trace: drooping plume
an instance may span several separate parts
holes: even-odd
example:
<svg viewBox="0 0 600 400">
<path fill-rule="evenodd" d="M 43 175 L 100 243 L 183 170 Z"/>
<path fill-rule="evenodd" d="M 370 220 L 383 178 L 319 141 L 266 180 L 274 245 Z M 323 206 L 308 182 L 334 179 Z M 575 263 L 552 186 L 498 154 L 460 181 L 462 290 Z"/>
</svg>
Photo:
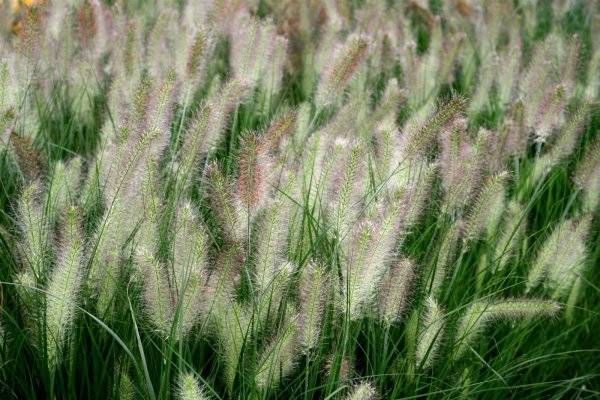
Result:
<svg viewBox="0 0 600 400">
<path fill-rule="evenodd" d="M 561 308 L 559 304 L 555 302 L 533 299 L 522 300 L 518 299 L 508 299 L 491 301 L 483 300 L 474 302 L 468 309 L 457 325 L 454 342 L 454 347 L 455 351 L 453 357 L 457 359 L 465 355 L 470 347 L 482 333 L 490 322 L 501 319 L 513 320 L 531 318 L 539 316 L 554 316 Z"/>
</svg>

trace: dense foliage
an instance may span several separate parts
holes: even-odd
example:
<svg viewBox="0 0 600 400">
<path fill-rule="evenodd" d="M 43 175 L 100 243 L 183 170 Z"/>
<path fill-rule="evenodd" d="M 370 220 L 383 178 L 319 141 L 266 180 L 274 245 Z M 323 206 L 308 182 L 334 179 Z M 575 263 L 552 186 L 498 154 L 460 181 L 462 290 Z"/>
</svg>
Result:
<svg viewBox="0 0 600 400">
<path fill-rule="evenodd" d="M 600 396 L 600 222 L 600 115 L 600 3 L 581 0 L 513 0 L 391 1 L 312 0 L 0 1 L 0 398 L 71 398 L 164 399 L 253 398 L 582 398 Z"/>
</svg>

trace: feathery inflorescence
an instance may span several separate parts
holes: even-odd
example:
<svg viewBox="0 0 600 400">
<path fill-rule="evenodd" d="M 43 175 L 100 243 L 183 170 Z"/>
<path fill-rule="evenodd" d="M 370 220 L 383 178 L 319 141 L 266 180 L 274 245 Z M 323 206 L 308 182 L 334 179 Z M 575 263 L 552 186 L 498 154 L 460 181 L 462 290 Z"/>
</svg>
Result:
<svg viewBox="0 0 600 400">
<path fill-rule="evenodd" d="M 551 289 L 553 298 L 561 298 L 567 293 L 584 270 L 587 254 L 585 242 L 591 220 L 590 216 L 586 216 L 579 221 L 567 220 L 558 225 L 542 245 L 531 269 L 527 281 L 527 290 L 532 290 L 545 277 L 547 286 Z"/>
<path fill-rule="evenodd" d="M 467 220 L 465 230 L 465 238 L 468 240 L 473 240 L 483 236 L 490 237 L 495 233 L 502 216 L 503 211 L 505 207 L 505 191 L 506 181 L 508 177 L 506 173 L 502 172 L 490 178 L 488 182 L 485 182 L 480 192 L 477 196 L 471 209 L 470 214 Z"/>
<path fill-rule="evenodd" d="M 520 245 L 526 230 L 525 210 L 515 200 L 508 204 L 501 234 L 495 246 L 494 256 L 493 260 L 498 263 L 494 271 L 502 272 L 511 261 L 517 257 Z"/>
<path fill-rule="evenodd" d="M 573 179 L 575 183 L 582 192 L 583 196 L 584 209 L 588 212 L 593 212 L 597 211 L 600 204 L 600 139 L 596 139 L 596 141 L 588 147 L 585 154 L 574 175 Z"/>
<path fill-rule="evenodd" d="M 506 300 L 483 301 L 477 301 L 470 305 L 466 312 L 457 325 L 454 342 L 454 357 L 458 358 L 464 355 L 477 338 L 491 321 L 501 319 L 513 320 L 547 315 L 551 316 L 556 314 L 561 308 L 559 304 L 555 302 L 531 299 L 527 300 L 511 299 Z"/>
<path fill-rule="evenodd" d="M 72 328 L 75 316 L 84 275 L 84 246 L 80 216 L 77 209 L 71 205 L 66 212 L 61 223 L 62 237 L 56 251 L 58 259 L 49 279 L 46 296 L 46 352 L 49 366 L 54 369 L 58 363 L 61 351 L 66 341 L 66 336 Z"/>
<path fill-rule="evenodd" d="M 221 357 L 225 365 L 224 376 L 229 391 L 233 390 L 233 386 L 240 366 L 242 351 L 245 347 L 249 337 L 252 320 L 251 312 L 245 307 L 240 305 L 236 302 L 218 303 L 214 312 L 216 329 L 219 339 Z"/>
<path fill-rule="evenodd" d="M 256 383 L 259 389 L 264 389 L 270 387 L 275 387 L 285 378 L 291 373 L 296 365 L 296 331 L 298 328 L 297 316 L 287 316 L 280 334 L 272 340 L 264 350 L 258 361 L 256 376 Z"/>
<path fill-rule="evenodd" d="M 346 398 L 348 400 L 372 400 L 376 398 L 377 394 L 376 390 L 373 387 L 371 383 L 367 382 L 363 382 L 352 387 L 351 392 Z"/>
<path fill-rule="evenodd" d="M 41 197 L 42 193 L 42 188 L 40 182 L 34 182 L 26 188 L 21 197 L 18 207 L 19 222 L 23 235 L 23 242 L 26 271 L 38 280 L 41 280 L 47 272 L 49 261 L 49 244 L 50 225 L 44 214 L 43 206 Z"/>
<path fill-rule="evenodd" d="M 379 301 L 378 308 L 379 318 L 387 324 L 393 324 L 400 320 L 403 312 L 407 305 L 410 297 L 413 280 L 415 276 L 415 262 L 410 259 L 402 259 L 392 265 L 383 280 L 383 287 L 379 295 Z"/>
<path fill-rule="evenodd" d="M 305 267 L 300 277 L 299 287 L 300 293 L 299 292 L 300 311 L 298 319 L 298 330 L 300 333 L 299 344 L 303 352 L 309 352 L 318 345 L 322 328 L 323 320 L 327 298 L 329 294 L 329 279 L 322 265 L 312 263 Z"/>
<path fill-rule="evenodd" d="M 431 366 L 434 362 L 444 337 L 445 327 L 445 317 L 444 312 L 434 298 L 428 296 L 425 301 L 425 306 L 419 322 L 418 337 L 416 348 L 415 357 L 416 366 L 420 368 L 425 368 Z"/>
<path fill-rule="evenodd" d="M 248 209 L 254 209 L 260 207 L 264 201 L 269 169 L 269 165 L 267 151 L 267 146 L 263 137 L 254 132 L 250 132 L 245 134 L 242 140 L 242 152 L 240 156 L 240 172 L 238 180 L 238 191 L 243 205 Z"/>
<path fill-rule="evenodd" d="M 159 333 L 166 336 L 170 333 L 172 325 L 173 313 L 173 299 L 170 292 L 168 278 L 166 269 L 159 260 L 157 260 L 150 250 L 141 247 L 136 255 L 136 262 L 144 275 L 144 302 L 148 316 Z"/>
<path fill-rule="evenodd" d="M 170 283 L 175 303 L 175 311 L 178 316 L 178 322 L 182 335 L 187 335 L 205 309 L 205 305 L 209 296 L 206 285 L 208 274 L 208 237 L 205 229 L 201 224 L 191 204 L 185 202 L 178 211 L 176 222 L 174 241 L 172 276 Z"/>
<path fill-rule="evenodd" d="M 318 106 L 322 107 L 336 104 L 339 98 L 342 94 L 349 81 L 353 76 L 368 52 L 368 41 L 361 37 L 349 38 L 345 46 L 337 50 L 334 58 L 328 55 L 327 65 L 324 69 L 317 88 L 315 101 Z"/>
<path fill-rule="evenodd" d="M 192 372 L 179 374 L 177 381 L 177 389 L 178 399 L 183 400 L 204 400 L 209 399 L 198 380 L 196 376 Z"/>
</svg>

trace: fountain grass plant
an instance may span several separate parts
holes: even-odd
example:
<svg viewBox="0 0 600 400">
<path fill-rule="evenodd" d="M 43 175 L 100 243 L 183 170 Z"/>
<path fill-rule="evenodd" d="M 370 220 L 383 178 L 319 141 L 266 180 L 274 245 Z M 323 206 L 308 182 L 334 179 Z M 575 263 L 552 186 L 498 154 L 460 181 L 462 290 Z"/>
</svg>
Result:
<svg viewBox="0 0 600 400">
<path fill-rule="evenodd" d="M 310 0 L 0 1 L 0 398 L 239 399 L 594 398 L 600 396 L 600 234 L 600 6 L 593 1 L 409 0 L 385 1 Z"/>
</svg>

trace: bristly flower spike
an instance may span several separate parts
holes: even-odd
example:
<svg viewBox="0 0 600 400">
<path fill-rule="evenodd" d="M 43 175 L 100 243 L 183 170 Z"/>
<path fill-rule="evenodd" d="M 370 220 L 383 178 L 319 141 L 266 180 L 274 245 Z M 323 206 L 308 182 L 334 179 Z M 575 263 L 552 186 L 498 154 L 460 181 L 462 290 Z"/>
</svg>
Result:
<svg viewBox="0 0 600 400">
<path fill-rule="evenodd" d="M 554 316 L 562 307 L 556 302 L 533 299 L 508 299 L 491 301 L 484 300 L 474 302 L 467 310 L 465 314 L 459 322 L 456 330 L 454 347 L 455 351 L 453 355 L 454 360 L 464 356 L 469 348 L 481 334 L 490 322 L 500 319 L 514 320 L 531 318 L 539 316 Z"/>
<path fill-rule="evenodd" d="M 205 174 L 207 182 L 207 189 L 214 201 L 211 202 L 211 206 L 214 210 L 220 223 L 225 239 L 232 243 L 243 242 L 247 236 L 248 220 L 246 216 L 247 209 L 243 209 L 242 205 L 235 196 L 236 191 L 232 183 L 224 173 L 220 164 L 216 160 L 207 166 L 205 170 Z"/>
<path fill-rule="evenodd" d="M 600 138 L 597 138 L 594 142 L 589 145 L 574 175 L 573 179 L 578 188 L 583 192 L 583 207 L 586 212 L 595 212 L 600 204 Z"/>
<path fill-rule="evenodd" d="M 54 370 L 59 361 L 61 351 L 66 339 L 66 336 L 71 328 L 73 323 L 78 302 L 84 273 L 83 266 L 83 258 L 84 248 L 82 223 L 75 207 L 71 207 L 67 210 L 62 223 L 62 236 L 56 252 L 58 259 L 47 288 L 46 303 L 46 343 L 47 357 L 50 369 Z"/>
<path fill-rule="evenodd" d="M 264 137 L 255 132 L 246 132 L 242 139 L 242 150 L 239 163 L 240 169 L 238 184 L 239 195 L 244 206 L 250 210 L 254 210 L 264 204 L 266 199 L 267 183 L 269 171 L 269 161 L 267 144 L 265 142 Z"/>
<path fill-rule="evenodd" d="M 436 357 L 444 336 L 445 326 L 445 316 L 443 311 L 437 302 L 431 296 L 427 296 L 425 303 L 425 307 L 421 316 L 419 327 L 419 331 L 415 354 L 416 368 L 426 368 L 432 365 Z"/>
<path fill-rule="evenodd" d="M 306 353 L 317 346 L 319 340 L 323 315 L 327 298 L 329 294 L 329 281 L 323 265 L 310 263 L 304 269 L 300 277 L 299 288 L 300 313 L 298 322 L 300 335 L 299 342 L 302 351 Z"/>
<path fill-rule="evenodd" d="M 298 327 L 298 316 L 288 316 L 280 334 L 271 341 L 263 353 L 259 361 L 255 381 L 259 389 L 263 390 L 269 387 L 274 387 L 278 386 L 280 382 L 292 372 L 296 364 L 296 351 L 297 347 L 296 338 L 296 334 Z"/>
<path fill-rule="evenodd" d="M 42 190 L 40 182 L 36 181 L 29 185 L 22 194 L 17 209 L 20 227 L 24 237 L 23 242 L 26 258 L 25 262 L 28 272 L 32 273 L 37 280 L 41 280 L 45 277 L 49 264 L 48 252 L 49 248 L 50 222 L 44 214 L 43 206 L 41 203 L 41 196 Z"/>
<path fill-rule="evenodd" d="M 209 398 L 201 384 L 195 374 L 191 372 L 185 373 L 180 373 L 177 380 L 177 385 L 176 392 L 178 400 L 208 400 Z"/>
<path fill-rule="evenodd" d="M 592 218 L 588 215 L 583 217 L 580 221 L 566 220 L 560 223 L 552 232 L 543 244 L 531 269 L 526 283 L 527 291 L 531 291 L 544 278 L 548 279 L 547 285 L 553 292 L 553 297 L 558 299 L 564 296 L 570 289 L 583 270 L 587 256 L 585 241 Z"/>
<path fill-rule="evenodd" d="M 518 202 L 513 200 L 507 206 L 507 211 L 500 237 L 495 246 L 494 255 L 494 260 L 497 264 L 494 272 L 502 272 L 510 262 L 517 256 L 520 244 L 525 235 L 527 224 L 525 216 L 525 210 Z"/>
<path fill-rule="evenodd" d="M 317 88 L 315 101 L 318 107 L 325 107 L 336 103 L 338 98 L 341 96 L 346 86 L 367 54 L 368 50 L 368 41 L 364 38 L 359 37 L 350 39 L 345 48 L 341 50 L 334 61 L 328 65 L 320 80 L 319 84 Z"/>
<path fill-rule="evenodd" d="M 351 392 L 344 400 L 373 400 L 377 397 L 377 392 L 373 386 L 370 382 L 363 382 L 352 387 Z"/>
<path fill-rule="evenodd" d="M 187 335 L 198 319 L 204 308 L 204 298 L 208 298 L 212 294 L 203 286 L 208 276 L 207 270 L 208 238 L 205 228 L 202 226 L 191 205 L 185 202 L 177 213 L 177 225 L 174 240 L 173 269 L 173 276 L 171 282 L 171 290 L 174 294 L 180 331 L 183 336 Z"/>
<path fill-rule="evenodd" d="M 411 292 L 412 284 L 415 274 L 415 262 L 410 259 L 402 258 L 393 264 L 387 273 L 386 277 L 383 281 L 383 288 L 379 295 L 379 300 L 377 309 L 379 317 L 386 325 L 392 325 L 400 320 L 403 312 L 407 305 Z"/>
<path fill-rule="evenodd" d="M 496 231 L 504 210 L 505 198 L 505 187 L 508 177 L 508 173 L 502 172 L 487 180 L 477 197 L 473 205 L 468 219 L 466 224 L 465 235 L 465 239 L 470 240 L 474 240 L 484 236 L 489 237 L 493 235 Z"/>
</svg>

